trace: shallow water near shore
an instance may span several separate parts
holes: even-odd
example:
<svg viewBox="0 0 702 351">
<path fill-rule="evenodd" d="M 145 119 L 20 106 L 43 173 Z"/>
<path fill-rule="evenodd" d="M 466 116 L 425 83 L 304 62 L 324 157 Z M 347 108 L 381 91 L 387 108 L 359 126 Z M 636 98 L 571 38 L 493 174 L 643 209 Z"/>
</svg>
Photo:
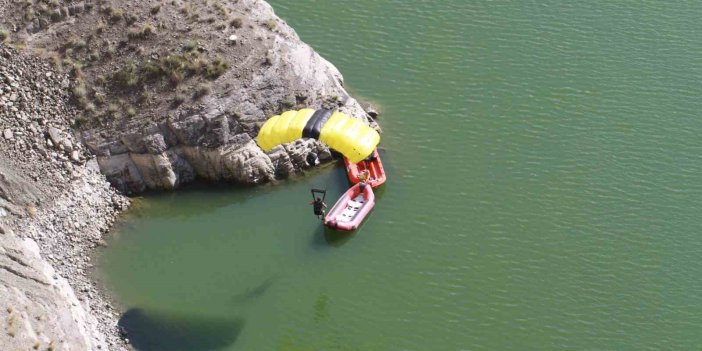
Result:
<svg viewBox="0 0 702 351">
<path fill-rule="evenodd" d="M 122 321 L 125 327 L 151 330 L 140 349 L 155 350 L 161 337 L 164 345 L 183 350 L 541 350 L 545 349 L 690 350 L 702 345 L 702 238 L 702 144 L 698 135 L 702 134 L 702 58 L 702 3 L 675 4 L 652 1 L 614 3 L 602 1 L 571 3 L 560 2 L 370 1 L 270 1 L 276 10 L 305 40 L 341 70 L 352 93 L 378 102 L 383 112 L 381 153 L 389 178 L 370 217 L 357 233 L 345 237 L 324 230 L 311 212 L 309 187 L 328 187 L 330 204 L 347 186 L 341 166 L 332 164 L 301 178 L 254 188 L 196 187 L 145 197 L 143 207 L 118 228 L 101 261 L 106 281 L 129 312 Z M 187 342 L 171 342 L 187 331 Z"/>
</svg>

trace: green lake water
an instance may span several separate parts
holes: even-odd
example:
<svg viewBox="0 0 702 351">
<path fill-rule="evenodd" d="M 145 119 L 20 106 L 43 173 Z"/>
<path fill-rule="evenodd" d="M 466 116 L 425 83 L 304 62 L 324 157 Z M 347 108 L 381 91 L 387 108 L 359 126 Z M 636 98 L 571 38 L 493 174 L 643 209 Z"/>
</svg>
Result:
<svg viewBox="0 0 702 351">
<path fill-rule="evenodd" d="M 340 236 L 324 231 L 311 212 L 309 187 L 328 187 L 330 204 L 347 186 L 340 164 L 330 165 L 293 180 L 254 188 L 198 187 L 146 197 L 139 209 L 127 215 L 100 261 L 108 285 L 128 311 L 122 321 L 137 332 L 133 338 L 143 350 L 691 350 L 702 346 L 702 23 L 702 2 L 626 1 L 370 1 L 274 1 L 274 8 L 305 40 L 340 69 L 352 94 L 376 101 L 383 112 L 381 153 L 389 178 L 371 215 L 354 235 Z"/>
</svg>

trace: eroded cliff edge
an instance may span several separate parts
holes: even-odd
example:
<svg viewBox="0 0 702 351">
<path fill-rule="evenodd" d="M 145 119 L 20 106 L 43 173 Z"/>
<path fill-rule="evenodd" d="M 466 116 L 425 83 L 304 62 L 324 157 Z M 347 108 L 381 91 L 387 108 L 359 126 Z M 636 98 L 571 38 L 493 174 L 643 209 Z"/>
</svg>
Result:
<svg viewBox="0 0 702 351">
<path fill-rule="evenodd" d="M 258 0 L 145 2 L 97 0 L 91 1 L 0 0 L 0 41 L 26 52 L 22 53 L 0 44 L 0 191 L 0 295 L 2 299 L 0 345 L 4 349 L 26 349 L 85 350 L 126 348 L 116 329 L 117 314 L 86 274 L 92 265 L 88 252 L 103 243 L 102 238 L 118 214 L 129 202 L 119 193 L 136 193 L 149 189 L 172 189 L 197 178 L 251 184 L 287 177 L 308 166 L 308 153 L 314 151 L 323 162 L 332 158 L 329 149 L 313 141 L 301 141 L 264 153 L 252 141 L 265 118 L 293 107 L 336 108 L 375 124 L 357 102 L 344 89 L 340 72 L 299 39 L 288 25 L 277 17 L 267 3 Z"/>
<path fill-rule="evenodd" d="M 116 192 L 100 173 L 95 158 L 76 140 L 69 126 L 76 113 L 66 102 L 65 86 L 69 84 L 67 76 L 51 70 L 46 62 L 0 44 L 0 350 L 92 350 L 124 347 L 116 332 L 116 314 L 108 302 L 100 296 L 98 287 L 90 279 L 88 271 L 92 265 L 89 254 L 92 249 L 102 244 L 102 236 L 108 230 L 119 210 L 127 206 L 128 200 Z"/>
<path fill-rule="evenodd" d="M 283 178 L 306 166 L 306 157 L 310 150 L 321 156 L 322 161 L 330 159 L 329 149 L 315 142 L 300 142 L 275 149 L 265 155 L 253 140 L 264 119 L 285 110 L 305 107 L 320 108 L 337 108 L 375 125 L 357 101 L 344 90 L 342 77 L 338 70 L 302 41 L 288 25 L 274 14 L 269 4 L 256 0 L 184 1 L 155 2 L 109 1 L 53 2 L 43 7 L 30 6 L 12 13 L 15 40 L 29 47 L 41 50 L 72 74 L 71 90 L 76 103 L 84 108 L 77 121 L 81 139 L 98 158 L 100 169 L 115 187 L 126 193 L 138 193 L 148 189 L 173 189 L 196 178 L 208 180 L 252 184 Z"/>
</svg>

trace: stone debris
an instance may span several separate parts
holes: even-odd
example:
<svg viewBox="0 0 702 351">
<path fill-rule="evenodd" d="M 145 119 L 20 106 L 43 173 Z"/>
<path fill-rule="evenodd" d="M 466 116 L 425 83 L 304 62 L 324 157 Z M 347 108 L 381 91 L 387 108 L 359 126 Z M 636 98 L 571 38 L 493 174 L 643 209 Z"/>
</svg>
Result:
<svg viewBox="0 0 702 351">
<path fill-rule="evenodd" d="M 257 184 L 298 174 L 301 170 L 333 159 L 329 148 L 313 140 L 302 140 L 264 152 L 254 143 L 257 132 L 267 118 L 281 111 L 306 107 L 338 109 L 378 127 L 369 115 L 378 115 L 373 109 L 367 112 L 345 90 L 340 72 L 301 40 L 284 21 L 278 20 L 269 4 L 258 0 L 232 1 L 233 9 L 248 22 L 211 32 L 208 24 L 172 23 L 179 33 L 213 39 L 196 43 L 196 52 L 231 53 L 230 68 L 212 83 L 211 93 L 169 110 L 141 110 L 118 123 L 93 118 L 76 133 L 77 112 L 67 102 L 73 90 L 68 74 L 53 72 L 48 63 L 0 44 L 0 265 L 6 257 L 16 275 L 0 269 L 0 301 L 11 301 L 31 314 L 10 314 L 29 328 L 6 333 L 0 331 L 0 349 L 26 349 L 37 344 L 43 349 L 78 350 L 127 350 L 126 335 L 120 334 L 116 325 L 118 313 L 88 274 L 93 266 L 88 253 L 107 244 L 103 238 L 119 212 L 127 208 L 130 202 L 121 193 L 132 194 L 151 189 L 173 189 L 197 179 L 245 184 Z M 128 8 L 136 21 L 140 12 L 149 11 L 152 4 L 126 1 L 74 1 L 26 2 L 0 0 L 0 22 L 23 24 L 12 27 L 12 36 L 23 39 L 27 47 L 47 52 L 64 52 L 69 43 L 73 54 L 89 51 L 82 46 L 93 46 L 93 24 L 104 17 L 104 10 Z M 117 50 L 158 61 L 177 44 L 177 33 L 163 42 L 149 42 L 137 47 L 121 41 L 122 31 L 105 30 L 121 37 L 104 38 L 107 46 L 125 44 Z M 82 74 L 112 75 L 120 62 L 103 57 L 82 66 Z M 51 8 L 50 17 L 26 18 L 30 7 Z M 62 344 L 49 347 L 51 340 L 61 340 Z M 95 98 L 107 96 L 87 89 Z M 174 18 L 163 18 L 164 29 Z M 257 24 L 273 21 L 276 28 Z M 152 100 L 167 100 L 157 94 Z"/>
<path fill-rule="evenodd" d="M 4 46 L 0 44 L 0 173 L 0 266 L 9 268 L 0 270 L 0 300 L 12 319 L 24 327 L 0 332 L 0 348 L 10 350 L 30 349 L 34 345 L 42 345 L 44 350 L 54 341 L 56 349 L 87 350 L 127 350 L 128 346 L 118 333 L 116 311 L 89 274 L 92 266 L 89 253 L 105 243 L 103 238 L 121 210 L 129 205 L 128 199 L 116 192 L 99 172 L 97 162 L 71 132 L 70 121 L 76 113 L 67 103 L 68 97 L 63 86 L 66 76 L 52 72 L 47 63 Z M 63 314 L 72 318 L 58 318 Z"/>
</svg>

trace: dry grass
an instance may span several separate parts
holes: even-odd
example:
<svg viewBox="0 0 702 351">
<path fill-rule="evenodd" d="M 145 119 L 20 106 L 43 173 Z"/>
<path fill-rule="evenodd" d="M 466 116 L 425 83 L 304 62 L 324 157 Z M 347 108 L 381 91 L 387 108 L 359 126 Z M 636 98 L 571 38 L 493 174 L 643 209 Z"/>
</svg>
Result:
<svg viewBox="0 0 702 351">
<path fill-rule="evenodd" d="M 211 85 L 207 83 L 200 83 L 195 89 L 193 93 L 193 97 L 196 99 L 199 99 L 211 93 Z"/>
<path fill-rule="evenodd" d="M 264 21 L 264 26 L 268 28 L 269 30 L 274 31 L 277 29 L 277 23 L 274 19 L 270 19 L 265 22 Z"/>
<path fill-rule="evenodd" d="M 148 22 L 139 28 L 133 28 L 129 30 L 127 35 L 129 39 L 145 39 L 155 34 L 156 29 L 152 23 Z"/>
<path fill-rule="evenodd" d="M 105 9 L 105 12 L 108 16 L 110 22 L 112 23 L 116 23 L 120 22 L 123 18 L 124 14 L 123 10 L 109 6 Z"/>
<path fill-rule="evenodd" d="M 228 72 L 235 58 L 247 50 L 226 40 L 229 31 L 242 28 L 236 35 L 246 36 L 247 30 L 254 27 L 247 22 L 244 8 L 234 4 L 237 0 L 208 0 L 204 1 L 182 0 L 140 2 L 129 6 L 117 0 L 74 1 L 58 0 L 9 0 L 16 5 L 14 19 L 27 25 L 34 22 L 39 33 L 54 27 L 53 21 L 75 20 L 75 25 L 70 25 L 41 43 L 55 68 L 71 71 L 71 84 L 68 90 L 74 103 L 83 109 L 82 118 L 85 127 L 92 127 L 115 118 L 162 116 L 168 110 L 211 94 L 219 88 L 232 85 L 217 80 Z M 17 39 L 8 31 L 0 28 L 0 41 Z M 274 30 L 278 24 L 274 20 L 260 24 Z M 38 41 L 27 44 L 36 50 Z"/>
<path fill-rule="evenodd" d="M 126 64 L 119 70 L 113 75 L 113 81 L 119 86 L 125 88 L 132 88 L 138 86 L 140 82 L 139 72 L 136 64 L 132 60 Z"/>
</svg>

